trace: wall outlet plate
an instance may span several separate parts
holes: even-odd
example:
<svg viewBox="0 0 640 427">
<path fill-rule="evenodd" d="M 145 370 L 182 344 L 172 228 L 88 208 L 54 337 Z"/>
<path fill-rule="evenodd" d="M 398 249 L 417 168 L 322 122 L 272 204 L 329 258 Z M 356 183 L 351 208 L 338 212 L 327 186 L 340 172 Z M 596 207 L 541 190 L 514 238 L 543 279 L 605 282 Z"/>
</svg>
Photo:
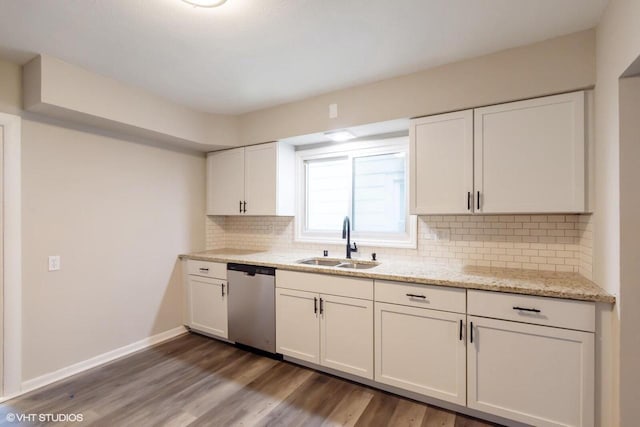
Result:
<svg viewBox="0 0 640 427">
<path fill-rule="evenodd" d="M 334 103 L 335 104 L 329 104 L 329 118 L 332 119 L 337 118 L 338 116 L 338 105 Z"/>
<path fill-rule="evenodd" d="M 48 259 L 48 271 L 56 271 L 60 270 L 61 266 L 61 260 L 59 255 L 55 256 L 49 256 Z"/>
<path fill-rule="evenodd" d="M 441 241 L 449 241 L 450 239 L 450 230 L 448 229 L 437 229 L 435 233 L 436 235 L 436 240 Z"/>
</svg>

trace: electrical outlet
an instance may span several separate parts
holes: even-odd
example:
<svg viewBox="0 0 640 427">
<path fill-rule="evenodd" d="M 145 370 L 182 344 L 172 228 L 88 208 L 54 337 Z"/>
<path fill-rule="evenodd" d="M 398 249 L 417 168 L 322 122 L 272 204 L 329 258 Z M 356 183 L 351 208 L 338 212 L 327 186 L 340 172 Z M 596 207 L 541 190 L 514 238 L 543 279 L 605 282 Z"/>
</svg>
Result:
<svg viewBox="0 0 640 427">
<path fill-rule="evenodd" d="M 334 103 L 335 104 L 329 104 L 329 118 L 332 119 L 337 118 L 338 116 L 338 105 Z"/>
<path fill-rule="evenodd" d="M 450 239 L 450 230 L 448 229 L 437 229 L 436 232 L 436 240 L 441 241 L 449 241 Z"/>
<path fill-rule="evenodd" d="M 61 261 L 60 256 L 49 256 L 48 259 L 48 270 L 51 271 L 56 271 L 60 270 L 61 266 Z"/>
</svg>

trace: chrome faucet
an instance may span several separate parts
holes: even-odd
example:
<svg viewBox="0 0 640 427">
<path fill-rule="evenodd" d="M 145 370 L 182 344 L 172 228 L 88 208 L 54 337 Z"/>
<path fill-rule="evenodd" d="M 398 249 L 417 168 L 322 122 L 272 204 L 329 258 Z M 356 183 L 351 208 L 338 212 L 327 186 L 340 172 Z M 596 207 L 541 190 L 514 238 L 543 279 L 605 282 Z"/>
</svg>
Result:
<svg viewBox="0 0 640 427">
<path fill-rule="evenodd" d="M 357 246 L 355 242 L 351 246 L 350 236 L 350 232 L 351 226 L 349 217 L 345 216 L 343 223 L 342 238 L 347 240 L 346 245 L 346 258 L 351 259 L 351 252 L 357 252 L 358 250 Z"/>
</svg>

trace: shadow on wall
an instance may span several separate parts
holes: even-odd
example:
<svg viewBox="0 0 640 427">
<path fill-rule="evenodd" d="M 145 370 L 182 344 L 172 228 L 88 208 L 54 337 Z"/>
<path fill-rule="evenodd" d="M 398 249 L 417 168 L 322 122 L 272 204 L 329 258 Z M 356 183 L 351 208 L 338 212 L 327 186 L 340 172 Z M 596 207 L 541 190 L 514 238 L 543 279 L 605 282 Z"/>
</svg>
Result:
<svg viewBox="0 0 640 427">
<path fill-rule="evenodd" d="M 184 295 L 182 281 L 182 263 L 180 259 L 176 259 L 171 273 L 166 284 L 164 293 L 156 314 L 150 335 L 151 336 L 179 327 L 183 324 L 183 317 Z"/>
</svg>

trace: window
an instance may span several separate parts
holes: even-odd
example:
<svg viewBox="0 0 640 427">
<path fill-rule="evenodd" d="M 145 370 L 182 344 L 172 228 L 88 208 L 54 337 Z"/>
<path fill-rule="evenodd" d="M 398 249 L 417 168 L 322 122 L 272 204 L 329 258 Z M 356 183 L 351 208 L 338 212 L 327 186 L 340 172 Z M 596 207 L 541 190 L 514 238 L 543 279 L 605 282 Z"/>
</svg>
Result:
<svg viewBox="0 0 640 427">
<path fill-rule="evenodd" d="M 408 215 L 408 137 L 368 141 L 298 151 L 298 172 L 299 204 L 296 231 L 296 239 L 300 241 L 343 243 L 341 239 L 342 224 L 345 216 L 349 216 L 352 224 L 352 238 L 359 243 L 379 246 L 416 247 L 416 217 Z"/>
</svg>

